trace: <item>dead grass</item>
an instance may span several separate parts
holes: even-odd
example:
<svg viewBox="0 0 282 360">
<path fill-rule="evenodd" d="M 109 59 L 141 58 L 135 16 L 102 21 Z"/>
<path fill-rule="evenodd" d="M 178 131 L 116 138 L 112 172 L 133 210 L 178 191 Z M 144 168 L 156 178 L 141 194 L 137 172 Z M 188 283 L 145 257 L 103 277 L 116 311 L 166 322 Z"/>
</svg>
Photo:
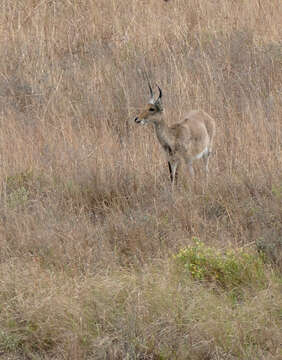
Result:
<svg viewBox="0 0 282 360">
<path fill-rule="evenodd" d="M 153 0 L 145 1 L 14 1 L 3 0 L 0 6 L 0 284 L 0 358 L 55 359 L 255 359 L 279 359 L 281 355 L 281 190 L 282 178 L 281 115 L 282 63 L 281 24 L 282 8 L 278 0 L 260 1 Z M 173 124 L 192 108 L 202 108 L 216 118 L 217 130 L 208 189 L 199 181 L 191 184 L 184 171 L 177 192 L 172 196 L 165 162 L 152 129 L 136 126 L 132 120 L 148 97 L 145 72 L 163 88 L 167 121 Z M 265 288 L 243 289 L 243 301 L 235 304 L 228 291 L 219 293 L 178 273 L 171 258 L 179 249 L 191 243 L 193 236 L 214 248 L 258 247 L 269 261 L 265 267 L 267 284 Z M 201 175 L 200 165 L 197 169 L 197 180 Z"/>
</svg>

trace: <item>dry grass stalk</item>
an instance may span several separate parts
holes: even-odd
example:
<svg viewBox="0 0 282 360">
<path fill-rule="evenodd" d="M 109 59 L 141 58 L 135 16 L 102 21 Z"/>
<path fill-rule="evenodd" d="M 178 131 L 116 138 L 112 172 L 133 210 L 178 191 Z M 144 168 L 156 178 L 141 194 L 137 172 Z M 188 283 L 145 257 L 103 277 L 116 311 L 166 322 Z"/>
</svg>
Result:
<svg viewBox="0 0 282 360">
<path fill-rule="evenodd" d="M 153 0 L 66 1 L 2 0 L 0 4 L 0 323 L 0 352 L 4 359 L 13 355 L 51 359 L 255 359 L 280 359 L 281 289 L 272 275 L 281 262 L 266 267 L 267 289 L 243 288 L 242 303 L 237 302 L 226 293 L 219 294 L 174 271 L 170 258 L 195 237 L 215 248 L 246 246 L 259 239 L 262 247 L 274 243 L 280 250 L 281 228 L 282 107 L 281 100 L 281 1 L 173 0 L 168 2 Z M 147 90 L 146 80 L 142 75 L 144 70 L 167 94 L 164 103 L 169 126 L 177 119 L 183 118 L 187 109 L 200 108 L 216 119 L 216 135 L 208 188 L 200 180 L 192 190 L 181 176 L 173 201 L 169 193 L 170 186 L 160 153 L 160 147 L 150 131 L 136 127 L 133 118 Z"/>
</svg>

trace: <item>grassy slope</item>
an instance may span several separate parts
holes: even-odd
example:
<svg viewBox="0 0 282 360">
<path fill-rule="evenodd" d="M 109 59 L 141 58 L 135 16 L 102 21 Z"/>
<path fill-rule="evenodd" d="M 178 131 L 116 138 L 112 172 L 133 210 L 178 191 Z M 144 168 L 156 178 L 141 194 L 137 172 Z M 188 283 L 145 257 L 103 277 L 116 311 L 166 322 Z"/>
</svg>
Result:
<svg viewBox="0 0 282 360">
<path fill-rule="evenodd" d="M 266 267 L 267 287 L 245 287 L 242 302 L 238 303 L 226 292 L 217 292 L 191 280 L 176 271 L 172 257 L 195 236 L 214 248 L 251 248 L 257 239 L 281 268 L 281 185 L 281 120 L 282 114 L 281 91 L 281 24 L 282 8 L 279 0 L 256 1 L 158 0 L 36 1 L 2 0 L 0 6 L 0 270 L 0 352 L 4 358 L 13 356 L 53 359 L 279 359 L 281 355 L 281 284 L 274 275 L 275 265 Z M 202 182 L 190 183 L 183 172 L 180 186 L 172 199 L 166 165 L 152 129 L 136 126 L 132 119 L 149 97 L 144 71 L 163 88 L 167 121 L 174 123 L 192 108 L 203 108 L 216 119 L 217 129 L 208 190 L 204 188 Z M 197 167 L 197 179 L 201 179 L 201 168 Z"/>
</svg>

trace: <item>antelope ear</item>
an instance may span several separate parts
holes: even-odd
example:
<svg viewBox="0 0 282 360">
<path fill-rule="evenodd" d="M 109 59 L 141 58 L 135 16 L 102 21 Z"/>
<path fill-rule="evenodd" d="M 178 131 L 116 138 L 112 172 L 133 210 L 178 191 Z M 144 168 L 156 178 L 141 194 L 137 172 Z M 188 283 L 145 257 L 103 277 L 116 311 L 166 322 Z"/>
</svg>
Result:
<svg viewBox="0 0 282 360">
<path fill-rule="evenodd" d="M 152 88 L 148 79 L 148 83 L 150 94 L 150 98 L 149 102 L 150 104 L 154 104 L 154 96 Z"/>
<path fill-rule="evenodd" d="M 163 110 L 162 100 L 161 99 L 157 99 L 154 104 L 157 108 L 158 110 L 158 111 L 162 112 Z"/>
</svg>

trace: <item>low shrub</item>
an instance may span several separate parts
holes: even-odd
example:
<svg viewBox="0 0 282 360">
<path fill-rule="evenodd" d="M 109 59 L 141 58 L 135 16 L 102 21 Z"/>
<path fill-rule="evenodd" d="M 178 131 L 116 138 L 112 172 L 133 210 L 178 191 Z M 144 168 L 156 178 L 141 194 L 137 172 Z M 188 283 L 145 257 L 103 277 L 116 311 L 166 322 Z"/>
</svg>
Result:
<svg viewBox="0 0 282 360">
<path fill-rule="evenodd" d="M 193 240 L 194 244 L 179 251 L 179 252 L 175 257 L 176 263 L 183 265 L 185 269 L 194 280 L 212 282 L 224 289 L 230 290 L 238 288 L 242 286 L 259 285 L 265 284 L 266 279 L 264 269 L 265 265 L 261 256 L 258 254 L 247 252 L 243 250 L 228 250 L 224 252 L 207 246 L 199 240 L 195 238 Z"/>
</svg>

